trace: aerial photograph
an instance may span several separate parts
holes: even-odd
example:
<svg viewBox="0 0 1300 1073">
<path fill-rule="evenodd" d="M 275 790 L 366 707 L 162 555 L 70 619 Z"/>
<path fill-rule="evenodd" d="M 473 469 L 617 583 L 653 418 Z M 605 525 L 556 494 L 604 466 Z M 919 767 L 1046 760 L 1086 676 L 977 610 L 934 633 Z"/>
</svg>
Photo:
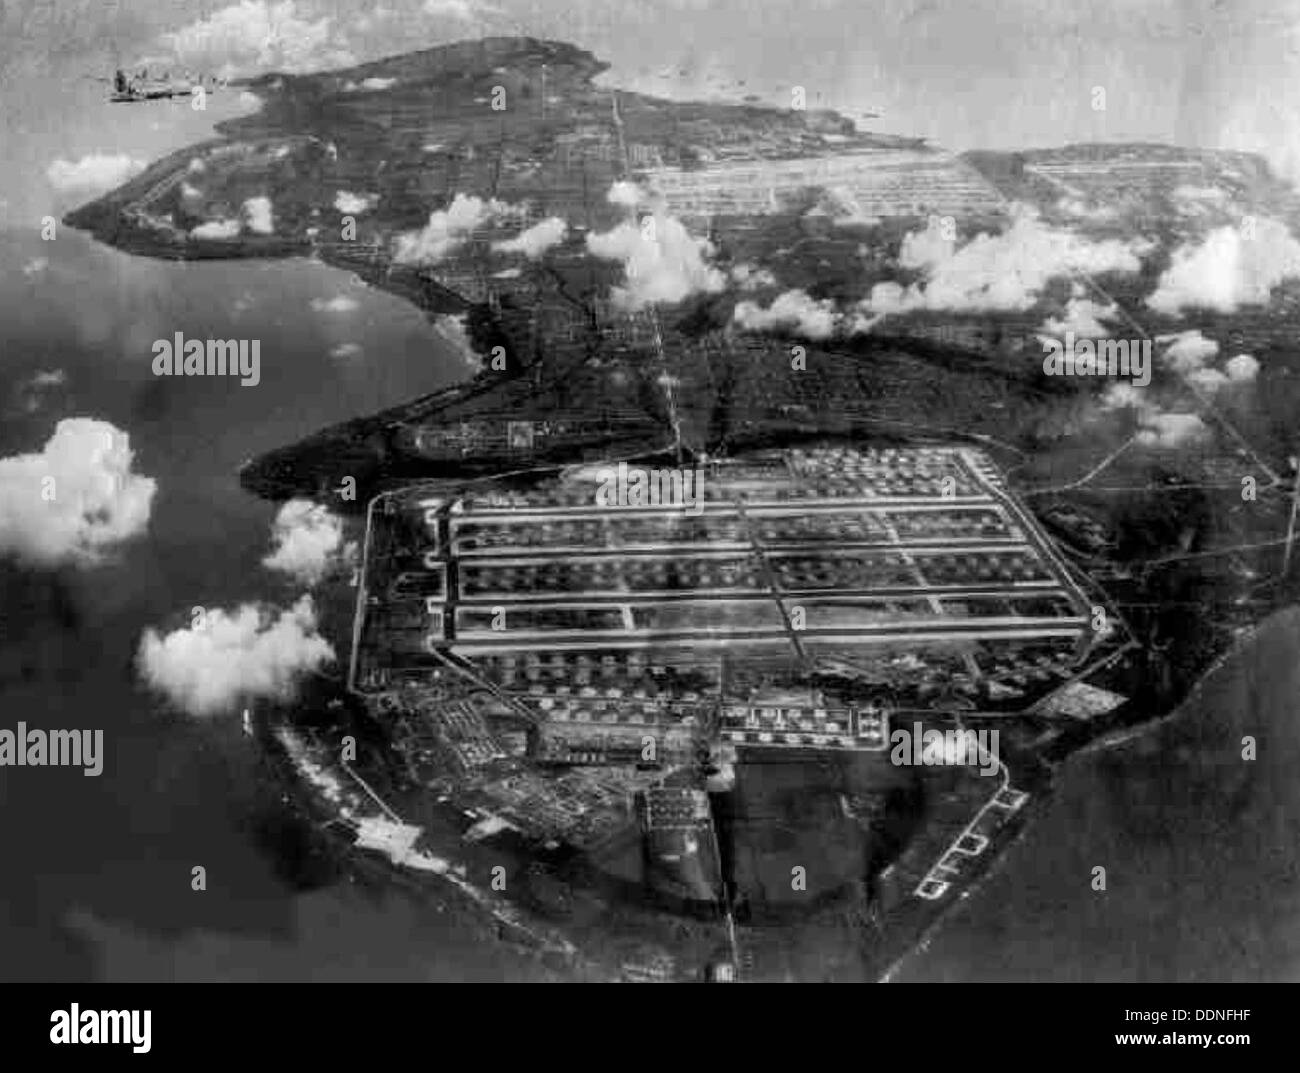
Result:
<svg viewBox="0 0 1300 1073">
<path fill-rule="evenodd" d="M 0 33 L 0 981 L 19 984 L 277 983 L 770 983 L 1263 984 L 1300 980 L 1300 1 L 1263 0 L 5 0 Z M 148 1042 L 148 1018 L 117 1037 L 75 1004 L 36 1028 L 53 1043 Z M 1249 1023 L 1213 1026 L 1215 1044 L 1248 1044 Z"/>
</svg>

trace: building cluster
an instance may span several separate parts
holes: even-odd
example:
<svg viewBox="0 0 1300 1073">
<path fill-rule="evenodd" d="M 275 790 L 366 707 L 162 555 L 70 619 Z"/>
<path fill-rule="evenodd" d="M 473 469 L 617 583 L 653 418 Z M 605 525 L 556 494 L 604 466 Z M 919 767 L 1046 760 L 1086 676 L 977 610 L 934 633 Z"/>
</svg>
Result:
<svg viewBox="0 0 1300 1073">
<path fill-rule="evenodd" d="M 1044 695 L 1066 678 L 1093 644 L 1086 602 L 1031 520 L 1006 493 L 990 460 L 975 450 L 947 447 L 861 449 L 811 445 L 707 463 L 699 472 L 707 494 L 695 515 L 671 504 L 632 508 L 600 506 L 595 495 L 597 467 L 575 468 L 532 485 L 486 486 L 455 494 L 436 486 L 413 486 L 372 502 L 358 609 L 353 687 L 366 695 L 388 695 L 396 680 L 430 687 L 416 709 L 438 745 L 458 799 L 472 787 L 475 803 L 533 837 L 589 847 L 625 828 L 636 811 L 653 882 L 683 898 L 717 889 L 705 783 L 723 749 L 743 768 L 747 758 L 884 751 L 893 709 L 951 705 L 974 708 Z"/>
<path fill-rule="evenodd" d="M 776 159 L 747 155 L 717 160 L 701 168 L 651 168 L 646 173 L 645 183 L 665 197 L 670 213 L 692 221 L 716 216 L 763 217 L 803 204 L 812 188 L 831 189 L 867 223 L 873 218 L 922 215 L 930 212 L 958 216 L 990 213 L 999 210 L 1003 198 L 976 170 L 956 157 L 935 153 L 889 150 L 863 150 Z"/>
<path fill-rule="evenodd" d="M 798 748 L 840 748 L 863 751 L 879 751 L 886 748 L 889 734 L 887 712 L 868 709 L 808 709 L 773 706 L 733 706 L 723 707 L 721 714 L 722 736 L 736 746 Z"/>
</svg>

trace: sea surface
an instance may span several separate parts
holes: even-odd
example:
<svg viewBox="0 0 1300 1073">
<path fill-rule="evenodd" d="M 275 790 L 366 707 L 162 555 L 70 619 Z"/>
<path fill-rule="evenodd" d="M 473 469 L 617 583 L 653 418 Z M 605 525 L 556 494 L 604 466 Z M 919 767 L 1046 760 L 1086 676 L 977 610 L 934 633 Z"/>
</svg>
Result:
<svg viewBox="0 0 1300 1073">
<path fill-rule="evenodd" d="M 1050 809 L 1007 854 L 999 868 L 896 975 L 899 981 L 1219 982 L 1300 980 L 1300 655 L 1300 609 L 1289 608 L 1269 618 L 1206 676 L 1180 710 L 1115 746 L 1080 752 L 1067 762 Z M 1093 889 L 1098 867 L 1104 868 L 1105 890 Z"/>
<path fill-rule="evenodd" d="M 466 376 L 463 360 L 410 304 L 362 286 L 349 275 L 309 261 L 174 263 L 127 256 L 62 227 L 51 243 L 34 232 L 0 231 L 0 456 L 40 450 L 63 416 L 105 419 L 129 434 L 137 471 L 159 482 L 148 531 L 97 567 L 48 570 L 0 565 L 0 725 L 104 729 L 104 774 L 86 778 L 79 768 L 0 768 L 0 979 L 169 978 L 492 978 L 506 971 L 497 952 L 471 948 L 444 915 L 401 898 L 341 887 L 303 892 L 284 858 L 297 844 L 273 819 L 278 797 L 234 711 L 228 719 L 196 720 L 174 711 L 140 685 L 132 662 L 144 628 L 188 625 L 192 606 L 232 608 L 249 600 L 287 606 L 302 588 L 262 567 L 276 506 L 244 492 L 235 475 L 242 460 L 334 422 L 391 405 Z M 187 337 L 260 339 L 261 383 L 245 387 L 234 377 L 154 377 L 151 344 L 179 332 Z M 357 308 L 333 312 L 310 305 L 343 296 Z M 191 890 L 191 869 L 206 869 L 207 890 Z M 36 385 L 36 374 L 61 374 L 62 383 Z M 346 342 L 360 348 L 330 355 Z"/>
<path fill-rule="evenodd" d="M 132 662 L 143 629 L 183 625 L 193 606 L 228 608 L 247 601 L 292 602 L 300 589 L 261 567 L 275 506 L 243 492 L 235 476 L 241 460 L 353 415 L 388 406 L 466 376 L 462 360 L 416 309 L 313 261 L 173 263 L 129 257 L 64 229 L 53 243 L 32 232 L 0 231 L 0 456 L 40 449 L 62 416 L 96 416 L 130 433 L 138 471 L 159 481 L 148 533 L 94 569 L 0 567 L 0 724 L 105 730 L 105 774 L 88 779 L 77 769 L 0 769 L 0 979 L 517 979 L 535 971 L 508 952 L 474 945 L 449 911 L 343 882 L 306 891 L 293 875 L 294 840 L 266 830 L 277 799 L 237 716 L 198 721 L 178 713 L 140 687 Z M 1076 758 L 1063 769 L 1058 797 L 992 876 L 898 974 L 901 980 L 1300 979 L 1300 611 L 1275 617 L 1216 672 L 1173 719 L 1123 745 Z M 179 332 L 194 338 L 260 339 L 261 384 L 243 388 L 236 378 L 155 378 L 150 369 L 152 342 Z M 357 306 L 335 313 L 311 305 L 341 295 Z M 191 891 L 191 868 L 206 868 L 207 890 Z M 59 371 L 63 382 L 36 387 L 34 376 Z M 1256 759 L 1241 759 L 1245 735 L 1256 739 Z M 1106 868 L 1106 891 L 1092 889 L 1097 866 Z"/>
</svg>

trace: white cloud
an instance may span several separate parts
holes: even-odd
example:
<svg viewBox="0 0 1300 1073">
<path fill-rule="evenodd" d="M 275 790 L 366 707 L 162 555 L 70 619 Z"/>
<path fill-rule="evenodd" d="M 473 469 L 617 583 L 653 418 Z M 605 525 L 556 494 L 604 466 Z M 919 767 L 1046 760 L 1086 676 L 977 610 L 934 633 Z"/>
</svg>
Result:
<svg viewBox="0 0 1300 1073">
<path fill-rule="evenodd" d="M 741 262 L 733 266 L 730 273 L 732 282 L 739 288 L 743 290 L 753 290 L 758 288 L 775 286 L 777 282 L 776 277 L 767 269 L 755 266 L 745 262 Z"/>
<path fill-rule="evenodd" d="M 359 308 L 359 302 L 355 299 L 342 294 L 329 299 L 311 299 L 310 308 L 314 311 L 335 314 L 344 314 L 352 312 Z"/>
<path fill-rule="evenodd" d="M 433 325 L 436 329 L 470 368 L 478 368 L 480 364 L 480 357 L 475 351 L 467 329 L 467 317 L 463 314 L 445 314 L 436 318 Z"/>
<path fill-rule="evenodd" d="M 1137 417 L 1138 429 L 1134 438 L 1143 446 L 1171 449 L 1201 442 L 1209 438 L 1210 430 L 1196 413 L 1166 412 L 1147 393 L 1147 389 L 1123 383 L 1109 385 L 1101 400 L 1103 410 L 1132 409 Z"/>
<path fill-rule="evenodd" d="M 787 290 L 776 298 L 766 310 L 751 301 L 739 301 L 734 312 L 734 320 L 744 328 L 751 331 L 764 331 L 781 330 L 812 339 L 827 339 L 835 333 L 839 319 L 833 302 L 828 300 L 816 301 L 803 290 Z"/>
<path fill-rule="evenodd" d="M 1259 361 L 1249 354 L 1238 354 L 1223 364 L 1222 368 L 1214 368 L 1214 360 L 1220 352 L 1219 343 L 1205 336 L 1199 329 L 1190 329 L 1182 332 L 1155 336 L 1155 342 L 1163 348 L 1160 354 L 1161 363 L 1180 377 L 1184 382 L 1205 393 L 1213 394 L 1230 383 L 1246 383 L 1255 380 L 1259 369 Z"/>
<path fill-rule="evenodd" d="M 1103 409 L 1108 410 L 1132 408 L 1141 410 L 1149 406 L 1144 389 L 1128 383 L 1119 382 L 1111 384 L 1103 394 L 1101 400 Z"/>
<path fill-rule="evenodd" d="M 161 35 L 162 44 L 172 52 L 179 64 L 226 76 L 270 69 L 293 73 L 332 66 L 344 66 L 354 62 L 354 57 L 343 44 L 334 38 L 330 17 L 314 19 L 307 13 L 300 14 L 294 0 L 271 3 L 266 0 L 241 0 L 179 30 Z"/>
<path fill-rule="evenodd" d="M 1141 268 L 1139 257 L 1151 247 L 1146 241 L 1094 240 L 1043 223 L 1034 210 L 1016 208 L 1011 225 L 999 235 L 980 234 L 959 249 L 952 240 L 944 239 L 935 220 L 925 231 L 909 233 L 900 250 L 901 265 L 926 271 L 926 281 L 904 287 L 895 282 L 877 283 L 862 309 L 877 314 L 902 313 L 918 309 L 960 311 L 1025 311 L 1035 304 L 1043 287 L 1053 278 L 1077 273 L 1136 272 Z"/>
<path fill-rule="evenodd" d="M 244 219 L 246 228 L 254 233 L 269 234 L 274 232 L 272 217 L 272 205 L 270 199 L 264 195 L 246 199 L 243 204 Z"/>
<path fill-rule="evenodd" d="M 1180 375 L 1187 376 L 1202 368 L 1206 362 L 1215 357 L 1219 351 L 1218 343 L 1204 336 L 1198 328 L 1182 332 L 1155 336 L 1155 342 L 1165 347 L 1161 355 L 1162 363 Z"/>
<path fill-rule="evenodd" d="M 1162 273 L 1155 291 L 1147 300 L 1147 305 L 1158 312 L 1176 316 L 1185 308 L 1204 308 L 1226 313 L 1235 312 L 1240 306 L 1267 304 L 1273 288 L 1285 279 L 1300 276 L 1300 245 L 1283 223 L 1267 218 L 1253 220 L 1253 235 L 1245 228 L 1227 226 L 1213 229 L 1198 243 L 1184 243 L 1174 250 L 1169 267 Z"/>
<path fill-rule="evenodd" d="M 1188 372 L 1185 379 L 1188 383 L 1206 393 L 1213 394 L 1228 382 L 1227 376 L 1222 372 L 1212 367 L 1203 367 Z"/>
<path fill-rule="evenodd" d="M 1234 356 L 1225 363 L 1224 369 L 1229 379 L 1234 382 L 1250 382 L 1256 379 L 1261 364 L 1251 355 L 1243 353 Z"/>
<path fill-rule="evenodd" d="M 435 17 L 457 19 L 467 21 L 472 21 L 479 17 L 480 13 L 497 10 L 495 8 L 468 0 L 425 0 L 423 11 L 427 14 Z"/>
<path fill-rule="evenodd" d="M 105 193 L 123 184 L 144 170 L 145 162 L 123 154 L 108 154 L 94 153 L 86 155 L 74 162 L 59 157 L 47 168 L 47 177 L 56 190 L 62 193 L 73 193 L 83 196 Z"/>
<path fill-rule="evenodd" d="M 209 221 L 192 228 L 189 233 L 191 237 L 208 240 L 228 240 L 238 238 L 242 230 L 241 223 L 237 220 L 222 219 L 224 220 Z"/>
<path fill-rule="evenodd" d="M 398 235 L 395 240 L 394 258 L 398 264 L 434 264 L 441 261 L 469 240 L 475 230 L 501 217 L 517 215 L 520 210 L 496 199 L 484 200 L 476 196 L 457 193 L 447 209 L 434 211 L 423 229 Z"/>
<path fill-rule="evenodd" d="M 1209 429 L 1196 413 L 1186 413 L 1155 412 L 1144 414 L 1141 418 L 1141 427 L 1137 435 L 1137 441 L 1146 446 L 1170 449 L 1201 442 L 1209 438 Z"/>
<path fill-rule="evenodd" d="M 908 232 L 902 240 L 898 259 L 903 268 L 933 270 L 952 258 L 957 246 L 955 237 L 945 237 L 943 221 L 939 218 L 932 217 L 923 231 Z"/>
<path fill-rule="evenodd" d="M 357 343 L 348 342 L 337 345 L 331 349 L 329 353 L 330 357 L 338 359 L 347 359 L 359 357 L 363 354 L 363 348 Z"/>
<path fill-rule="evenodd" d="M 606 198 L 609 203 L 629 208 L 633 208 L 647 201 L 647 195 L 636 183 L 620 180 L 613 183 L 607 192 Z"/>
<path fill-rule="evenodd" d="M 275 550 L 261 561 L 269 569 L 288 574 L 300 583 L 310 586 L 317 584 L 335 564 L 342 542 L 343 528 L 341 519 L 326 508 L 309 500 L 296 499 L 285 502 L 274 520 L 272 538 Z"/>
<path fill-rule="evenodd" d="M 24 276 L 30 278 L 43 273 L 48 269 L 50 263 L 48 257 L 40 256 L 31 259 L 24 264 L 22 270 Z"/>
<path fill-rule="evenodd" d="M 129 436 L 109 423 L 89 418 L 71 418 L 60 421 L 41 452 L 0 459 L 0 553 L 39 565 L 74 564 L 93 565 L 107 549 L 146 531 L 157 481 L 133 472 Z"/>
<path fill-rule="evenodd" d="M 517 237 L 493 243 L 491 249 L 496 252 L 507 253 L 522 253 L 530 259 L 538 259 L 549 249 L 563 241 L 568 229 L 565 221 L 558 217 L 549 217 L 520 233 Z"/>
<path fill-rule="evenodd" d="M 1067 303 L 1066 311 L 1063 318 L 1048 317 L 1039 329 L 1051 335 L 1063 336 L 1067 331 L 1072 332 L 1078 338 L 1097 338 L 1109 336 L 1112 329 L 1101 323 L 1101 319 L 1115 319 L 1119 314 L 1117 306 L 1113 303 L 1103 306 L 1087 298 L 1072 298 Z"/>
<path fill-rule="evenodd" d="M 261 697 L 287 701 L 295 695 L 296 685 L 302 675 L 319 669 L 336 658 L 332 645 L 318 634 L 315 611 L 310 596 L 304 595 L 290 609 L 282 610 L 276 618 L 248 603 L 231 612 L 213 608 L 192 625 L 162 635 L 153 629 L 146 629 L 137 652 L 137 667 L 145 682 L 187 713 L 206 717 L 232 708 L 243 698 Z"/>
<path fill-rule="evenodd" d="M 627 310 L 636 310 L 657 302 L 675 303 L 695 293 L 717 293 L 726 287 L 726 276 L 707 262 L 714 252 L 711 242 L 694 237 L 679 220 L 663 212 L 645 218 L 652 222 L 649 228 L 627 220 L 605 233 L 588 233 L 586 240 L 588 252 L 598 258 L 622 262 L 627 285 L 612 288 L 614 306 Z M 625 197 L 631 184 L 615 183 L 609 194 L 610 200 Z"/>
<path fill-rule="evenodd" d="M 372 209 L 378 200 L 375 195 L 360 195 L 345 191 L 338 191 L 333 204 L 335 209 L 344 214 L 358 214 L 366 212 Z"/>
</svg>

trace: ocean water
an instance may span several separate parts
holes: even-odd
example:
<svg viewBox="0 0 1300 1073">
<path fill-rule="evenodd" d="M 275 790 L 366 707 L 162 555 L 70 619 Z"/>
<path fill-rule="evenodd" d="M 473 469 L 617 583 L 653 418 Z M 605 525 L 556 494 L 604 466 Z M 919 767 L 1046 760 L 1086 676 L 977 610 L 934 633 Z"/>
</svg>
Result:
<svg viewBox="0 0 1300 1073">
<path fill-rule="evenodd" d="M 1300 683 L 1300 608 L 1275 614 L 1212 672 L 1173 716 L 1115 747 L 1075 755 L 1065 767 L 1057 795 L 1046 813 L 1009 852 L 1000 868 L 896 976 L 901 981 L 1300 981 Z M 1093 890 L 1093 868 L 1105 868 L 1105 891 Z M 1255 760 L 1244 759 L 1249 739 L 1254 740 Z"/>
<path fill-rule="evenodd" d="M 0 768 L 0 979 L 133 978 L 241 978 L 314 976 L 388 978 L 501 974 L 498 955 L 470 949 L 434 909 L 342 889 L 299 893 L 259 830 L 275 797 L 237 715 L 197 721 L 172 710 L 140 686 L 132 662 L 143 629 L 188 624 L 191 606 L 228 607 L 252 600 L 288 605 L 302 590 L 261 566 L 276 506 L 243 492 L 235 475 L 242 459 L 348 417 L 387 406 L 465 376 L 462 362 L 414 307 L 310 262 L 180 264 L 129 257 L 62 228 L 54 243 L 25 232 L 0 232 L 0 456 L 39 450 L 62 417 L 92 415 L 129 433 L 137 471 L 159 482 L 148 531 L 98 567 L 45 570 L 0 565 L 0 724 L 104 730 L 105 770 L 97 779 L 68 768 Z M 156 378 L 151 371 L 151 343 L 180 331 L 188 337 L 260 339 L 261 383 L 245 388 L 234 378 Z M 314 311 L 311 302 L 343 295 L 357 304 L 350 312 Z M 191 891 L 191 868 L 206 868 L 207 891 Z M 58 371 L 64 382 L 36 388 L 33 376 Z M 360 352 L 329 356 L 342 343 L 356 343 Z"/>
</svg>

